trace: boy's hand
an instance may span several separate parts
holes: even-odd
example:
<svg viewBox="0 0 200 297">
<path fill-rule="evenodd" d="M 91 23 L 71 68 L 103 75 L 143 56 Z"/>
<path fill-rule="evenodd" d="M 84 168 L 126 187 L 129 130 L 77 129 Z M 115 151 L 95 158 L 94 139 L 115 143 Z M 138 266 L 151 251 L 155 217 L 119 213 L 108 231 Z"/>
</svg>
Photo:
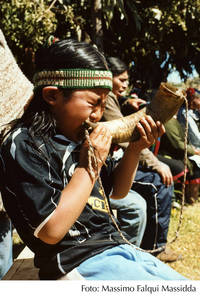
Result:
<svg viewBox="0 0 200 297">
<path fill-rule="evenodd" d="M 98 125 L 92 132 L 90 135 L 90 144 L 86 139 L 85 141 L 80 152 L 80 157 L 79 164 L 88 169 L 89 167 L 88 155 L 92 152 L 90 149 L 90 145 L 92 145 L 96 157 L 97 163 L 97 167 L 93 164 L 92 163 L 93 169 L 97 171 L 96 173 L 98 174 L 107 157 L 109 153 L 110 148 L 112 139 L 110 132 L 106 127 L 102 125 Z"/>
<path fill-rule="evenodd" d="M 162 123 L 158 121 L 155 123 L 151 116 L 146 115 L 143 119 L 142 118 L 138 124 L 137 123 L 137 128 L 140 134 L 140 139 L 134 142 L 132 142 L 134 149 L 140 151 L 145 148 L 149 148 L 150 146 L 154 144 L 158 137 L 162 136 L 163 133 L 165 133 L 165 129 L 163 124 Z"/>
</svg>

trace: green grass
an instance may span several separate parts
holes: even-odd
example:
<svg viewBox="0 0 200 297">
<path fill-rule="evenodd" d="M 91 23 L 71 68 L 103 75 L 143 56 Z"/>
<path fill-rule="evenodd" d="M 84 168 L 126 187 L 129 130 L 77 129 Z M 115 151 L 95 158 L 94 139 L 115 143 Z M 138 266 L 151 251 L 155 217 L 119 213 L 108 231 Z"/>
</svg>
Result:
<svg viewBox="0 0 200 297">
<path fill-rule="evenodd" d="M 192 280 L 200 280 L 200 203 L 198 202 L 192 205 L 188 205 L 184 206 L 183 213 L 183 218 L 178 237 L 174 243 L 170 244 L 170 248 L 171 248 L 178 253 L 182 255 L 181 259 L 173 263 L 169 264 L 171 267 L 186 277 Z M 175 236 L 175 233 L 177 229 L 179 218 L 180 210 L 176 209 L 172 209 L 170 225 L 169 228 L 168 239 L 169 243 Z"/>
</svg>

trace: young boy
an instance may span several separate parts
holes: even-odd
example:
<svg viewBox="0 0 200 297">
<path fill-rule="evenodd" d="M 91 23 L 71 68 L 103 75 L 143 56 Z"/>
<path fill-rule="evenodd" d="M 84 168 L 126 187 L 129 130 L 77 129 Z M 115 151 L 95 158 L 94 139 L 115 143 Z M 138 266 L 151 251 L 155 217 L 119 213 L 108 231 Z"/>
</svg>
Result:
<svg viewBox="0 0 200 297">
<path fill-rule="evenodd" d="M 25 243 L 35 254 L 35 265 L 40 268 L 39 274 L 41 279 L 52 279 L 131 280 L 186 279 L 149 254 L 138 250 L 127 243 L 128 236 L 119 232 L 110 214 L 108 198 L 120 199 L 126 196 L 132 184 L 137 167 L 141 150 L 153 144 L 156 138 L 164 133 L 164 129 L 160 122 L 155 123 L 149 115 L 141 120 L 137 127 L 140 133 L 140 139 L 129 144 L 120 163 L 116 167 L 114 162 L 108 156 L 112 139 L 109 131 L 103 126 L 98 125 L 89 136 L 85 127 L 85 121 L 98 122 L 102 116 L 108 92 L 112 89 L 112 76 L 101 53 L 91 45 L 70 40 L 63 40 L 55 43 L 38 51 L 36 58 L 36 65 L 37 71 L 34 79 L 35 89 L 34 97 L 23 115 L 13 126 L 9 134 L 4 140 L 1 149 L 1 164 L 3 172 L 2 183 L 2 194 L 5 207 L 20 236 Z"/>
</svg>

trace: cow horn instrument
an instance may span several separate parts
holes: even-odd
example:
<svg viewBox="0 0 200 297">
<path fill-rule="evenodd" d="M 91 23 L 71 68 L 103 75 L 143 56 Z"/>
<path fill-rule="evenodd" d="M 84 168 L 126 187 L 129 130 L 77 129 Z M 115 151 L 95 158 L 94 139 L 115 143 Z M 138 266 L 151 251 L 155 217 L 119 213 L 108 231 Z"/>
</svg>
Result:
<svg viewBox="0 0 200 297">
<path fill-rule="evenodd" d="M 136 112 L 130 115 L 117 119 L 105 122 L 93 123 L 86 121 L 86 125 L 90 127 L 94 128 L 98 125 L 104 125 L 109 128 L 112 136 L 112 143 L 120 143 L 132 141 L 139 139 L 139 133 L 136 128 L 137 123 L 146 115 L 150 115 L 155 121 L 159 121 L 163 123 L 163 124 L 167 122 L 178 110 L 183 103 L 185 98 L 185 92 L 181 89 L 177 88 L 171 84 L 162 82 L 158 90 L 155 95 L 151 101 L 147 106 Z"/>
</svg>

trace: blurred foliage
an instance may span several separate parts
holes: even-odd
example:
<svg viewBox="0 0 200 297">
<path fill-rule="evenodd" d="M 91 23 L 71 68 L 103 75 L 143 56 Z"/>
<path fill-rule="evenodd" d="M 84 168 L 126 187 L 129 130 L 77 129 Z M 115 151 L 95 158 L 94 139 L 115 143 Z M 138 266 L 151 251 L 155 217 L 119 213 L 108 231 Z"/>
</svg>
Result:
<svg viewBox="0 0 200 297">
<path fill-rule="evenodd" d="M 31 63 L 26 62 L 31 60 L 34 52 L 47 38 L 51 33 L 60 38 L 68 37 L 72 37 L 94 43 L 107 55 L 118 56 L 128 64 L 134 61 L 134 66 L 130 72 L 132 83 L 138 80 L 142 81 L 145 89 L 152 88 L 157 88 L 161 81 L 165 81 L 169 73 L 175 68 L 179 71 L 181 78 L 186 79 L 192 72 L 194 68 L 200 73 L 200 0 L 159 0 L 155 1 L 151 0 L 51 0 L 37 0 L 33 1 L 27 0 L 0 0 L 0 14 L 1 22 L 0 26 L 4 33 L 11 49 L 25 73 L 31 78 Z"/>
<path fill-rule="evenodd" d="M 56 22 L 55 16 L 51 9 L 50 5 L 52 1 L 34 0 L 36 1 L 22 0 L 12 0 L 6 1 L 0 0 L 0 17 L 1 21 L 0 26 L 7 40 L 8 44 L 22 69 L 25 71 L 28 76 L 30 76 L 32 71 L 32 67 L 31 62 L 33 53 L 49 34 L 51 32 L 55 32 L 57 20 Z"/>
</svg>

